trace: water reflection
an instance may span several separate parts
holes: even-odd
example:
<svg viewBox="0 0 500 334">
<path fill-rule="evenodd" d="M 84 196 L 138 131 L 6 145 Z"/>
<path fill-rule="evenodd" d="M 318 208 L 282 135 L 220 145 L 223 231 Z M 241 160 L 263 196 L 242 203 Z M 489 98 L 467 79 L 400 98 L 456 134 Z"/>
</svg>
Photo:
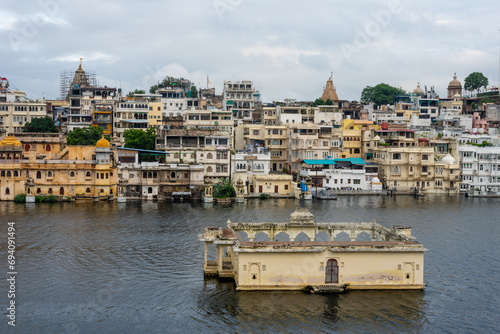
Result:
<svg viewBox="0 0 500 334">
<path fill-rule="evenodd" d="M 208 314 L 216 314 L 223 318 L 233 318 L 238 321 L 234 324 L 244 332 L 279 332 L 286 327 L 288 332 L 304 333 L 329 331 L 342 329 L 351 332 L 395 332 L 405 328 L 405 332 L 417 332 L 421 330 L 425 321 L 424 310 L 424 291 L 351 291 L 340 294 L 310 294 L 305 292 L 265 291 L 244 291 L 236 292 L 233 282 L 208 278 L 204 279 L 204 288 L 198 299 L 198 307 Z"/>
</svg>

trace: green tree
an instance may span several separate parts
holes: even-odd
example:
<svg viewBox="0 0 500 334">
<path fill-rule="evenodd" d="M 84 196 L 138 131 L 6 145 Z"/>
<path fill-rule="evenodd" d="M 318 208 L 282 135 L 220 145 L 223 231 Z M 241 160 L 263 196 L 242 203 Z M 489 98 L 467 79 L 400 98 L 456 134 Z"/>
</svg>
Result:
<svg viewBox="0 0 500 334">
<path fill-rule="evenodd" d="M 328 99 L 325 101 L 325 105 L 333 105 L 333 101 L 330 99 Z"/>
<path fill-rule="evenodd" d="M 314 107 L 320 105 L 325 105 L 325 101 L 320 98 L 318 98 L 310 105 Z"/>
<path fill-rule="evenodd" d="M 405 91 L 400 88 L 393 87 L 385 83 L 381 83 L 373 87 L 368 86 L 363 89 L 361 96 L 361 102 L 366 103 L 373 102 L 377 106 L 388 104 L 394 104 L 396 95 L 400 95 L 405 94 Z"/>
<path fill-rule="evenodd" d="M 77 128 L 69 132 L 66 140 L 68 145 L 96 145 L 97 141 L 102 138 L 103 128 L 90 126 L 86 128 Z"/>
<path fill-rule="evenodd" d="M 42 117 L 44 118 L 35 118 L 30 122 L 25 123 L 22 130 L 24 132 L 48 133 L 58 133 L 59 131 L 55 123 L 51 118 L 47 117 Z"/>
<path fill-rule="evenodd" d="M 176 77 L 166 76 L 161 82 L 150 87 L 150 93 L 155 93 L 158 88 L 173 87 L 178 87 L 182 88 L 185 92 L 189 91 L 193 85 L 191 81 L 187 79 L 181 77 L 177 78 Z"/>
<path fill-rule="evenodd" d="M 192 85 L 194 86 L 191 86 L 191 98 L 197 98 L 198 96 L 198 92 L 196 86 Z"/>
<path fill-rule="evenodd" d="M 485 87 L 488 86 L 488 80 L 482 73 L 478 72 L 473 72 L 466 77 L 464 83 L 464 89 L 469 91 L 478 90 L 478 92 L 481 87 Z"/>
<path fill-rule="evenodd" d="M 233 185 L 231 181 L 227 180 L 222 180 L 224 181 L 220 182 L 214 186 L 213 191 L 213 197 L 218 198 L 224 198 L 235 197 L 236 193 Z"/>
<path fill-rule="evenodd" d="M 146 91 L 144 90 L 135 89 L 134 91 L 130 91 L 127 95 L 127 97 L 134 97 L 134 94 L 146 94 Z"/>
<path fill-rule="evenodd" d="M 150 94 L 155 94 L 157 89 L 158 89 L 158 85 L 156 84 L 152 86 L 151 86 L 149 90 Z"/>
<path fill-rule="evenodd" d="M 125 138 L 124 147 L 127 148 L 131 148 L 147 150 L 154 150 L 155 148 L 156 130 L 153 128 L 149 128 L 145 130 L 139 129 L 126 129 L 124 132 L 124 140 Z"/>
</svg>

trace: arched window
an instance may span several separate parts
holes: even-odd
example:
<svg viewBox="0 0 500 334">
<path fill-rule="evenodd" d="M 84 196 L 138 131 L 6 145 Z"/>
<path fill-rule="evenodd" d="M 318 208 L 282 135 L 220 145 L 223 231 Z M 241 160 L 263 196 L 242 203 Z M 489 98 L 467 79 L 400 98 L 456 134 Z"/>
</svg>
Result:
<svg viewBox="0 0 500 334">
<path fill-rule="evenodd" d="M 46 150 L 47 152 L 51 151 L 51 145 L 49 144 L 46 145 Z"/>
<path fill-rule="evenodd" d="M 208 153 L 207 155 L 207 159 L 213 159 L 213 157 L 212 153 Z"/>
<path fill-rule="evenodd" d="M 53 172 L 49 171 L 48 170 L 47 177 L 51 178 L 52 177 L 52 173 Z"/>
<path fill-rule="evenodd" d="M 11 171 L 7 171 L 7 177 L 11 177 Z"/>
<path fill-rule="evenodd" d="M 325 275 L 325 283 L 338 283 L 338 265 L 336 260 L 334 259 L 329 259 L 326 266 Z"/>
<path fill-rule="evenodd" d="M 50 196 L 53 192 L 52 191 L 52 188 L 49 188 L 48 193 Z"/>
<path fill-rule="evenodd" d="M 152 187 L 148 187 L 148 192 L 149 194 L 153 193 L 153 191 Z"/>
<path fill-rule="evenodd" d="M 143 178 L 147 178 L 147 172 L 143 172 Z"/>
<path fill-rule="evenodd" d="M 29 143 L 28 145 L 27 143 L 24 148 L 25 148 L 25 151 L 29 151 L 30 147 Z"/>
<path fill-rule="evenodd" d="M 152 174 L 150 171 L 148 174 L 148 178 L 152 178 Z"/>
<path fill-rule="evenodd" d="M 90 188 L 86 188 L 86 193 L 90 193 L 91 192 Z"/>
<path fill-rule="evenodd" d="M 72 170 L 70 173 L 70 177 L 75 177 L 75 174 Z"/>
<path fill-rule="evenodd" d="M 62 187 L 60 187 L 59 195 L 60 193 L 60 195 L 64 195 L 64 188 Z"/>
<path fill-rule="evenodd" d="M 157 178 L 157 172 L 153 172 L 153 178 Z"/>
<path fill-rule="evenodd" d="M 176 174 L 175 172 L 171 172 L 171 178 L 175 178 Z"/>
<path fill-rule="evenodd" d="M 207 167 L 207 172 L 209 173 L 213 172 L 213 168 L 210 166 Z"/>
<path fill-rule="evenodd" d="M 40 194 L 41 193 L 41 189 L 39 188 L 37 188 L 37 194 Z"/>
<path fill-rule="evenodd" d="M 14 172 L 14 177 L 18 177 L 18 175 L 19 175 L 17 170 L 15 171 Z"/>
<path fill-rule="evenodd" d="M 91 177 L 91 175 L 90 171 L 87 171 L 86 173 L 86 177 Z"/>
<path fill-rule="evenodd" d="M 36 176 L 37 179 L 41 179 L 41 172 L 39 171 L 37 171 Z"/>
<path fill-rule="evenodd" d="M 5 195 L 10 195 L 10 189 L 7 187 L 5 191 Z"/>
<path fill-rule="evenodd" d="M 1 177 L 5 177 L 5 171 L 1 171 L 0 175 Z"/>
</svg>

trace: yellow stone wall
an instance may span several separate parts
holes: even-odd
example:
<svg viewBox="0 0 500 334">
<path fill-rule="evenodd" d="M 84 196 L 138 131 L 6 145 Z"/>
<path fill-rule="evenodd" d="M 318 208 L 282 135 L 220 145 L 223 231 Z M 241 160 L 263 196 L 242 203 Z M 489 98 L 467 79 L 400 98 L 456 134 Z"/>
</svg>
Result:
<svg viewBox="0 0 500 334">
<path fill-rule="evenodd" d="M 237 271 L 236 281 L 238 289 L 243 290 L 265 289 L 267 287 L 274 289 L 278 286 L 283 289 L 295 289 L 308 286 L 325 284 L 325 269 L 328 259 L 336 259 L 338 264 L 338 285 L 348 284 L 348 289 L 357 289 L 396 288 L 421 289 L 424 285 L 423 279 L 424 267 L 424 251 L 414 252 L 335 252 L 325 251 L 323 252 L 307 252 L 301 253 L 295 252 L 255 253 L 239 252 L 235 259 L 235 267 Z M 257 279 L 253 279 L 254 274 L 258 274 Z M 408 273 L 410 278 L 405 278 Z"/>
</svg>

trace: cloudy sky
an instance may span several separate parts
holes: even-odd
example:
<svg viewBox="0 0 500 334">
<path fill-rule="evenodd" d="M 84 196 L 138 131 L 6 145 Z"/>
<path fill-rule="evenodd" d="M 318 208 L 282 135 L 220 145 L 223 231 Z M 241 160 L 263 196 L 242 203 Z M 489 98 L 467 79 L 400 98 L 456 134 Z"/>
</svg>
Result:
<svg viewBox="0 0 500 334">
<path fill-rule="evenodd" d="M 265 102 L 290 98 L 312 100 L 319 97 L 331 72 L 340 99 L 359 100 L 362 89 L 382 82 L 411 91 L 418 85 L 434 86 L 441 96 L 445 96 L 447 86 L 455 71 L 462 83 L 467 75 L 475 71 L 482 72 L 495 87 L 499 82 L 500 1 L 447 1 L 362 0 L 358 1 L 316 0 L 305 1 L 265 0 L 204 0 L 195 1 L 145 0 L 141 1 L 117 0 L 46 0 L 28 1 L 0 0 L 0 77 L 8 77 L 11 87 L 26 91 L 30 98 L 59 98 L 59 78 L 61 70 L 76 70 L 82 56 L 84 69 L 96 72 L 100 85 L 123 88 L 124 92 L 139 88 L 147 89 L 166 75 L 185 77 L 206 88 L 207 75 L 219 94 L 225 80 L 252 80 L 259 89 Z"/>
</svg>

